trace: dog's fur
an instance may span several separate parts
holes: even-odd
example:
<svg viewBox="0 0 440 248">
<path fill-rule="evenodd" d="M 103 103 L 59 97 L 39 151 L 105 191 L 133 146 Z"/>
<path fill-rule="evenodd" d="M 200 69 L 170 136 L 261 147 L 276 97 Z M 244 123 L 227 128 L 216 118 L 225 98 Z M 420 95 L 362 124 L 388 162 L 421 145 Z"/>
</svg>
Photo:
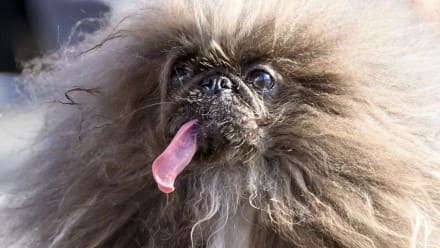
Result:
<svg viewBox="0 0 440 248">
<path fill-rule="evenodd" d="M 212 1 L 167 0 L 154 3 L 138 0 L 114 9 L 102 30 L 84 39 L 79 45 L 70 46 L 29 64 L 24 76 L 35 83 L 31 90 L 40 102 L 56 101 L 50 105 L 45 126 L 35 145 L 35 154 L 22 168 L 17 189 L 26 196 L 11 213 L 7 237 L 11 240 L 26 237 L 29 247 L 360 247 L 440 247 L 439 218 L 440 185 L 433 173 L 440 168 L 439 129 L 435 124 L 440 116 L 440 39 L 430 25 L 421 23 L 401 1 L 291 1 L 236 0 Z M 228 61 L 235 68 L 250 60 L 264 60 L 277 68 L 286 86 L 271 100 L 263 101 L 263 107 L 254 114 L 262 134 L 257 146 L 238 154 L 194 161 L 176 181 L 176 192 L 166 195 L 158 190 L 151 173 L 151 163 L 171 139 L 164 130 L 169 124 L 171 103 L 166 96 L 170 69 L 178 56 L 185 56 L 189 48 L 199 56 L 217 61 Z"/>
</svg>

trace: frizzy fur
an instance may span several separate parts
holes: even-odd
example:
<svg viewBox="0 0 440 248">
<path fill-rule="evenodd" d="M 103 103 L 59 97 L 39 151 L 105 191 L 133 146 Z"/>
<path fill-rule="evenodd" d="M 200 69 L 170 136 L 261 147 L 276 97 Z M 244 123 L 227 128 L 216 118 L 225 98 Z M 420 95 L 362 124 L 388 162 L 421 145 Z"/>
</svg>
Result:
<svg viewBox="0 0 440 248">
<path fill-rule="evenodd" d="M 222 1 L 214 6 L 213 1 L 172 0 L 155 3 L 132 0 L 133 7 L 114 12 L 107 20 L 106 27 L 77 46 L 66 48 L 28 64 L 24 76 L 36 82 L 29 87 L 40 102 L 54 101 L 46 117 L 46 126 L 37 139 L 37 151 L 23 168 L 16 190 L 29 196 L 17 209 L 7 210 L 14 219 L 7 237 L 13 241 L 26 235 L 30 247 L 181 247 L 218 245 L 216 236 L 224 225 L 248 203 L 256 212 L 251 237 L 252 247 L 439 247 L 439 218 L 440 184 L 432 173 L 440 168 L 438 137 L 439 128 L 435 124 L 440 115 L 440 40 L 428 24 L 422 24 L 398 1 L 365 3 L 352 1 L 272 1 L 274 8 L 267 8 L 268 1 Z M 226 165 L 219 162 L 210 166 L 194 165 L 179 178 L 182 187 L 166 197 L 157 190 L 150 171 L 151 162 L 166 144 L 157 121 L 160 116 L 161 107 L 170 103 L 160 102 L 161 88 L 157 83 L 164 81 L 163 67 L 172 60 L 164 55 L 163 45 L 169 49 L 176 46 L 175 27 L 195 22 L 187 32 L 199 32 L 201 45 L 208 34 L 212 37 L 232 36 L 238 40 L 249 36 L 249 30 L 269 20 L 274 24 L 273 44 L 295 45 L 304 64 L 296 73 L 329 72 L 337 75 L 337 87 L 318 105 L 303 104 L 300 117 L 274 119 L 272 136 L 277 138 L 276 145 L 263 156 L 244 165 Z M 73 88 L 99 89 L 98 96 L 79 91 L 71 92 L 76 104 L 61 104 L 63 94 Z M 177 41 L 189 45 L 195 42 L 182 35 Z M 234 49 L 232 41 L 227 48 Z M 247 19 L 240 19 L 244 12 Z"/>
</svg>

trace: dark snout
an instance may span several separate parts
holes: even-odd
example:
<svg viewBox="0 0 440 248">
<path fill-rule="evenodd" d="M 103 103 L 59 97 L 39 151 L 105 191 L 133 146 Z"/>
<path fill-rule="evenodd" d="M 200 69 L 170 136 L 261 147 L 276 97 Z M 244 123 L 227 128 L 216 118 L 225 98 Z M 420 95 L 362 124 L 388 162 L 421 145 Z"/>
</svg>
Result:
<svg viewBox="0 0 440 248">
<path fill-rule="evenodd" d="M 231 91 L 233 86 L 232 80 L 228 77 L 221 75 L 214 75 L 206 78 L 202 80 L 200 85 L 202 88 L 203 92 L 204 92 L 209 95 L 211 95 L 218 94 L 222 92 Z"/>
<path fill-rule="evenodd" d="M 211 104 L 213 99 L 217 99 L 223 101 L 227 100 L 228 101 L 221 104 L 224 107 L 232 103 L 226 99 L 230 99 L 233 95 L 237 98 L 234 100 L 238 103 L 245 102 L 249 106 L 253 107 L 252 111 L 258 111 L 261 109 L 261 105 L 258 104 L 256 96 L 250 88 L 246 84 L 242 79 L 232 74 L 221 72 L 216 71 L 216 72 L 211 71 L 211 72 L 196 83 L 192 86 L 200 89 L 202 95 L 209 97 L 205 99 L 207 99 Z"/>
</svg>

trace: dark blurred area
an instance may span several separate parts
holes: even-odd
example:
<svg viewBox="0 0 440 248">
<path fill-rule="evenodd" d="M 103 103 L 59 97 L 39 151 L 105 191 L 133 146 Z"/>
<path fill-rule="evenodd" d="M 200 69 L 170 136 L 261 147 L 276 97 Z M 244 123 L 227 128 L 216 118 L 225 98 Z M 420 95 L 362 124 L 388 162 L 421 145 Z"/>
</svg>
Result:
<svg viewBox="0 0 440 248">
<path fill-rule="evenodd" d="M 0 118 L 3 110 L 15 105 L 21 105 L 23 102 L 22 95 L 27 93 L 19 89 L 16 76 L 22 70 L 22 63 L 40 55 L 48 51 L 55 50 L 63 45 L 74 44 L 79 41 L 84 36 L 78 35 L 71 35 L 74 28 L 77 34 L 93 32 L 99 28 L 99 23 L 97 20 L 102 17 L 109 11 L 108 7 L 94 0 L 0 0 Z"/>
<path fill-rule="evenodd" d="M 37 45 L 35 36 L 30 27 L 29 23 L 29 19 L 25 4 L 25 1 L 15 0 L 2 0 L 0 3 L 0 23 L 2 28 L 0 30 L 0 72 L 14 72 L 18 71 L 16 59 L 26 59 L 36 55 L 39 50 Z"/>
<path fill-rule="evenodd" d="M 79 21 L 102 17 L 109 10 L 106 6 L 98 2 L 89 0 L 0 0 L 0 73 L 5 72 L 20 72 L 20 63 L 39 55 L 43 52 L 49 50 L 53 50 L 66 43 L 73 28 Z M 78 28 L 83 32 L 92 32 L 98 28 L 98 22 L 89 21 L 84 23 Z"/>
</svg>

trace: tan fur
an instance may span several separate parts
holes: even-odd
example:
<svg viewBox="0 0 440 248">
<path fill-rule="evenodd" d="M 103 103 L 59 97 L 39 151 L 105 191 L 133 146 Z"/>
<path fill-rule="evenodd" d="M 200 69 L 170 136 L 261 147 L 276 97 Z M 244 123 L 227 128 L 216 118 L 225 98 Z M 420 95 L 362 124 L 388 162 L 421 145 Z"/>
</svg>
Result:
<svg viewBox="0 0 440 248">
<path fill-rule="evenodd" d="M 433 174 L 440 169 L 439 121 L 440 116 L 440 41 L 428 24 L 420 23 L 401 1 L 284 1 L 243 0 L 217 1 L 164 0 L 156 3 L 136 0 L 115 9 L 103 29 L 77 46 L 69 46 L 54 54 L 30 63 L 24 76 L 36 83 L 29 86 L 41 102 L 57 101 L 49 106 L 46 127 L 37 140 L 35 154 L 24 167 L 17 189 L 27 199 L 9 214 L 15 217 L 7 235 L 12 241 L 27 236 L 29 247 L 232 247 L 340 247 L 440 247 L 439 218 L 440 182 Z M 167 97 L 167 82 L 172 63 L 189 48 L 205 58 L 239 68 L 243 58 L 264 59 L 274 65 L 285 81 L 285 88 L 272 103 L 262 102 L 254 113 L 263 135 L 259 148 L 245 150 L 253 155 L 244 160 L 237 159 L 238 154 L 214 161 L 196 161 L 178 178 L 176 191 L 167 196 L 158 191 L 151 175 L 151 163 L 170 140 L 164 133 L 173 103 Z M 242 244 L 233 240 L 243 236 Z M 62 99 L 65 92 L 70 99 Z"/>
</svg>

